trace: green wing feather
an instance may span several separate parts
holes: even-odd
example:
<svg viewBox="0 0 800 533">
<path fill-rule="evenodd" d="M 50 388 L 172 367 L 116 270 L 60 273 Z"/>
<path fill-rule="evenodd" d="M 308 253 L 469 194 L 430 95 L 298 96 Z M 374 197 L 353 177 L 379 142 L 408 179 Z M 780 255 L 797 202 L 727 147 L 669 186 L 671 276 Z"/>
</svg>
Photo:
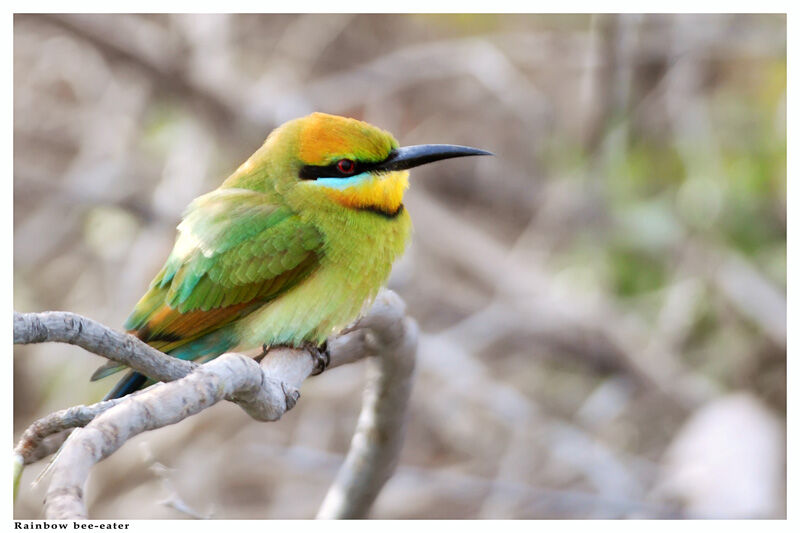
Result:
<svg viewBox="0 0 800 533">
<path fill-rule="evenodd" d="M 148 291 L 137 304 L 125 324 L 126 329 L 159 350 L 169 352 L 243 317 L 304 279 L 318 264 L 323 242 L 317 229 L 303 222 L 289 209 L 271 204 L 263 193 L 244 189 L 219 189 L 196 199 L 186 210 L 173 251 L 163 267 L 152 282 Z M 114 363 L 99 368 L 91 378 L 98 380 L 124 367 Z"/>
</svg>

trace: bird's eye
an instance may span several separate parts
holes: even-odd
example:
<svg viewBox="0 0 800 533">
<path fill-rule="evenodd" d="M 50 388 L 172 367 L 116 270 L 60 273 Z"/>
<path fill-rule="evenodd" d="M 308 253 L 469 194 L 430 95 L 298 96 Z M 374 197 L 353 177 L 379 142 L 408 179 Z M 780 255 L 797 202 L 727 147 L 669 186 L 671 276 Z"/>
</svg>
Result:
<svg viewBox="0 0 800 533">
<path fill-rule="evenodd" d="M 336 165 L 339 172 L 346 175 L 352 174 L 355 170 L 355 164 L 352 160 L 348 159 L 342 159 L 337 162 Z"/>
</svg>

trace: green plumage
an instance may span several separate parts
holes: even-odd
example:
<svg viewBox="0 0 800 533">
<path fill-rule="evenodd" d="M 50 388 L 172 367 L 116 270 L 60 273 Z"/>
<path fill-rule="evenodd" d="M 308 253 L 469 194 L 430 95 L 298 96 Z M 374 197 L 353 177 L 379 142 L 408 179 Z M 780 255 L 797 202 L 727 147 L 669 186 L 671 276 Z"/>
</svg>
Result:
<svg viewBox="0 0 800 533">
<path fill-rule="evenodd" d="M 446 158 L 489 154 L 472 148 L 447 145 L 428 145 L 399 148 L 392 135 L 361 121 L 316 113 L 287 123 L 272 132 L 264 144 L 216 190 L 194 200 L 185 211 L 174 249 L 125 324 L 129 331 L 156 348 L 181 359 L 204 361 L 235 348 L 246 350 L 264 345 L 319 345 L 339 329 L 351 322 L 368 306 L 390 274 L 393 262 L 405 249 L 411 230 L 411 221 L 401 202 L 408 183 L 408 168 Z M 120 397 L 146 385 L 146 377 L 130 372 L 107 396 Z M 97 370 L 94 380 L 121 369 L 120 365 L 110 364 Z"/>
<path fill-rule="evenodd" d="M 320 344 L 331 334 L 357 317 L 388 277 L 393 261 L 403 252 L 410 232 L 410 220 L 403 209 L 392 218 L 370 209 L 353 209 L 334 200 L 324 188 L 298 178 L 299 167 L 317 162 L 303 160 L 299 155 L 311 153 L 308 144 L 325 141 L 307 127 L 309 119 L 345 130 L 358 126 L 358 150 L 329 154 L 334 160 L 368 152 L 371 160 L 383 160 L 397 144 L 388 133 L 350 119 L 317 114 L 284 125 L 234 174 L 220 188 L 193 201 L 184 214 L 173 251 L 124 325 L 128 330 L 160 350 L 185 359 L 207 359 L 232 348 L 249 349 L 263 344 L 300 346 L 309 343 Z M 99 368 L 92 379 L 98 379 L 123 368 L 112 364 Z"/>
</svg>

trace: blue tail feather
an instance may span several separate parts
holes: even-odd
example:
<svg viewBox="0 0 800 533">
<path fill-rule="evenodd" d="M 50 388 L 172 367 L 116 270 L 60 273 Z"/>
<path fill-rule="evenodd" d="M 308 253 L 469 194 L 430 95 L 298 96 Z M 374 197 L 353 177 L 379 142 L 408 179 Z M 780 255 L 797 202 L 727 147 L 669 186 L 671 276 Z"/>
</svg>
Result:
<svg viewBox="0 0 800 533">
<path fill-rule="evenodd" d="M 209 360 L 226 352 L 237 344 L 232 338 L 231 331 L 223 329 L 205 335 L 185 345 L 175 348 L 167 353 L 171 356 L 190 361 L 201 359 Z M 155 382 L 146 376 L 135 371 L 129 371 L 112 389 L 104 398 L 105 400 L 121 398 Z"/>
<path fill-rule="evenodd" d="M 106 400 L 120 398 L 141 389 L 148 380 L 147 376 L 134 371 L 129 371 L 111 390 L 102 400 Z"/>
</svg>

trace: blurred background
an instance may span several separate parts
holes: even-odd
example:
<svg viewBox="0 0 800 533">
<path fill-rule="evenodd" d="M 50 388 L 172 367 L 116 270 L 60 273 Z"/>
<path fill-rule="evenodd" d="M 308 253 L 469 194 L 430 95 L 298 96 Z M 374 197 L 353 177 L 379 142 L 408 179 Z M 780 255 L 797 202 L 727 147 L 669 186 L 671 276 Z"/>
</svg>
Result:
<svg viewBox="0 0 800 533">
<path fill-rule="evenodd" d="M 260 145 L 273 126 L 316 110 L 360 118 L 392 132 L 402 144 L 451 143 L 490 149 L 497 157 L 460 160 L 415 169 L 406 203 L 415 223 L 415 240 L 389 281 L 422 327 L 417 372 L 401 464 L 372 509 L 375 518 L 472 518 L 785 517 L 786 295 L 786 16 L 556 15 L 308 15 L 17 15 L 14 24 L 14 301 L 18 311 L 70 310 L 118 329 L 171 249 L 181 212 L 193 198 L 214 188 Z M 96 518 L 312 518 L 347 449 L 359 410 L 364 363 L 332 370 L 305 383 L 300 403 L 278 423 L 255 423 L 234 405 L 218 405 L 182 423 L 137 437 L 94 470 L 86 490 L 90 514 Z M 34 420 L 56 409 L 99 400 L 115 381 L 87 382 L 101 358 L 64 344 L 15 347 L 15 438 Z M 40 519 L 47 482 L 31 487 L 42 463 L 25 470 L 14 517 Z"/>
</svg>

